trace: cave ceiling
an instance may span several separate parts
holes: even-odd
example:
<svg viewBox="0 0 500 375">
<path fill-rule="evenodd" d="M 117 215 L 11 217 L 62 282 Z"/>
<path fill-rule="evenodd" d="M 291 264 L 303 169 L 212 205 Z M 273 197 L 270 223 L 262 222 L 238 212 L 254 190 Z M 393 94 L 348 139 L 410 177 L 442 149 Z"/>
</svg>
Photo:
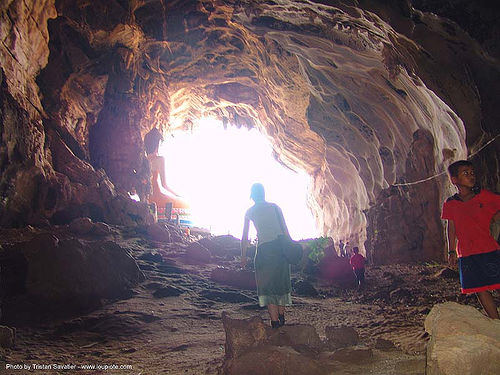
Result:
<svg viewBox="0 0 500 375">
<path fill-rule="evenodd" d="M 456 14 L 435 4 L 435 9 L 447 10 L 448 19 L 429 12 L 429 1 L 415 1 L 426 13 L 404 1 L 312 1 L 302 0 L 250 1 L 213 0 L 209 1 L 121 0 L 93 1 L 46 0 L 37 2 L 11 1 L 2 6 L 2 14 L 9 26 L 2 27 L 2 65 L 9 93 L 35 122 L 40 121 L 51 142 L 38 158 L 75 183 L 59 151 L 64 149 L 91 168 L 103 168 L 115 186 L 127 190 L 140 189 L 144 152 L 141 138 L 154 126 L 166 133 L 176 130 L 188 130 L 206 116 L 216 117 L 231 126 L 255 127 L 268 136 L 280 161 L 293 169 L 304 169 L 313 179 L 310 202 L 321 232 L 362 243 L 367 240 L 392 249 L 385 255 L 392 256 L 406 242 L 421 257 L 436 257 L 435 244 L 444 241 L 438 212 L 441 200 L 451 190 L 442 172 L 452 159 L 464 158 L 494 136 L 500 116 L 497 106 L 499 69 L 495 37 L 484 32 L 475 38 L 458 24 L 464 18 L 452 18 Z M 498 141 L 489 158 L 480 155 L 479 163 L 486 168 L 498 164 Z M 400 185 L 435 175 L 439 176 L 423 185 L 408 187 Z M 499 185 L 497 177 L 487 182 L 494 187 Z M 399 227 L 396 235 L 391 225 Z"/>
</svg>

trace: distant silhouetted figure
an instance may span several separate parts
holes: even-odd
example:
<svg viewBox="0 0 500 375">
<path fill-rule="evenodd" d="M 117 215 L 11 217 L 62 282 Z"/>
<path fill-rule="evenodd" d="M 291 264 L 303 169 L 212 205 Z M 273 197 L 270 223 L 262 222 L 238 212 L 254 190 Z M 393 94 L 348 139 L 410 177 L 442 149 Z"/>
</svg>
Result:
<svg viewBox="0 0 500 375">
<path fill-rule="evenodd" d="M 451 164 L 448 169 L 451 182 L 457 187 L 458 193 L 448 198 L 443 205 L 442 218 L 448 220 L 447 231 L 449 264 L 454 267 L 458 255 L 461 289 L 463 294 L 475 293 L 489 318 L 500 319 L 495 301 L 489 290 L 500 289 L 500 246 L 490 232 L 490 226 L 493 221 L 500 219 L 500 196 L 484 189 L 476 191 L 475 186 L 476 181 L 474 169 L 472 163 L 466 160 L 461 160 Z"/>
<path fill-rule="evenodd" d="M 360 253 L 359 255 L 359 251 L 358 247 L 353 247 L 352 251 L 353 253 L 349 261 L 353 269 L 354 275 L 355 275 L 358 286 L 360 287 L 364 285 L 365 277 L 365 259 Z"/>
<path fill-rule="evenodd" d="M 172 203 L 173 211 L 181 209 L 185 209 L 189 208 L 188 203 L 170 188 L 167 186 L 165 178 L 165 157 L 158 155 L 159 146 L 163 138 L 159 130 L 154 128 L 144 136 L 144 144 L 150 166 L 152 178 L 152 193 L 147 198 L 148 202 L 152 203 L 156 203 L 157 207 L 165 208 L 167 203 Z"/>
<path fill-rule="evenodd" d="M 263 185 L 256 183 L 251 186 L 251 199 L 256 203 L 245 213 L 243 233 L 241 244 L 241 265 L 244 269 L 247 261 L 246 252 L 249 245 L 248 237 L 250 220 L 256 228 L 258 240 L 257 248 L 254 260 L 258 299 L 261 307 L 267 306 L 273 329 L 285 324 L 285 306 L 292 305 L 291 292 L 290 265 L 284 257 L 281 248 L 275 244 L 278 236 L 284 234 L 288 236 L 288 230 L 283 217 L 282 211 L 276 204 L 265 201 L 265 193 Z"/>
<path fill-rule="evenodd" d="M 347 256 L 346 251 L 346 244 L 342 241 L 344 240 L 340 240 L 339 245 L 340 254 L 338 254 L 342 257 L 343 257 Z"/>
</svg>

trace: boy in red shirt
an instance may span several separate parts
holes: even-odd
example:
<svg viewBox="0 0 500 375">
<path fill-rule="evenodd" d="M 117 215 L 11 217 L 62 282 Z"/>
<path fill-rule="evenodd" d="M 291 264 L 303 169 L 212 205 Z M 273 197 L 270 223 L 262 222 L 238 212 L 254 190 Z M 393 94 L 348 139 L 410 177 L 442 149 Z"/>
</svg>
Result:
<svg viewBox="0 0 500 375">
<path fill-rule="evenodd" d="M 357 282 L 360 287 L 364 284 L 365 276 L 364 277 L 365 269 L 365 259 L 360 253 L 359 255 L 359 251 L 358 247 L 353 247 L 353 253 L 354 253 L 350 259 L 350 263 L 353 269 L 356 279 Z"/>
<path fill-rule="evenodd" d="M 473 166 L 471 162 L 463 160 L 451 164 L 448 168 L 451 181 L 458 189 L 458 193 L 447 199 L 443 206 L 442 219 L 448 220 L 448 252 L 450 265 L 454 265 L 456 260 L 455 256 L 458 255 L 461 289 L 463 294 L 475 293 L 489 318 L 500 319 L 495 302 L 489 290 L 500 289 L 500 246 L 490 234 L 490 223 L 500 217 L 500 196 L 489 191 L 482 189 L 477 193 L 473 190 L 476 180 Z"/>
</svg>

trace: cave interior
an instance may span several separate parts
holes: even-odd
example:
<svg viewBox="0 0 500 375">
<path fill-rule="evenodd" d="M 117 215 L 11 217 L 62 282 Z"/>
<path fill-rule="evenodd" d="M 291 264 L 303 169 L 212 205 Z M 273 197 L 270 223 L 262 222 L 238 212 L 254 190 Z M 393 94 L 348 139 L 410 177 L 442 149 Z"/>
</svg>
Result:
<svg viewBox="0 0 500 375">
<path fill-rule="evenodd" d="M 288 168 L 306 170 L 312 181 L 309 202 L 319 230 L 326 236 L 349 239 L 374 263 L 444 260 L 445 238 L 440 213 L 442 201 L 454 191 L 444 171 L 453 160 L 471 158 L 481 172 L 480 185 L 499 191 L 498 104 L 500 78 L 497 9 L 478 3 L 410 1 L 257 1 L 247 0 L 129 1 L 13 0 L 1 4 L 0 189 L 0 221 L 3 228 L 62 225 L 82 217 L 117 225 L 143 225 L 152 220 L 146 208 L 128 199 L 127 192 L 147 193 L 149 178 L 143 143 L 144 135 L 155 127 L 165 135 L 178 130 L 191 130 L 202 117 L 214 117 L 228 126 L 256 128 L 271 141 L 277 159 Z M 477 27 L 481 18 L 488 27 Z"/>
</svg>

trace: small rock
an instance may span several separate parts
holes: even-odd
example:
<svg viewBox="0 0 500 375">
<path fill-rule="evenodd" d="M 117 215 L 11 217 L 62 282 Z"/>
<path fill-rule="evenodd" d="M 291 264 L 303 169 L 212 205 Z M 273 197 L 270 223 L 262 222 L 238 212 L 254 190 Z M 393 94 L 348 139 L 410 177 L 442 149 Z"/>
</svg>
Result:
<svg viewBox="0 0 500 375">
<path fill-rule="evenodd" d="M 383 351 L 396 349 L 396 347 L 393 342 L 382 338 L 377 338 L 375 345 L 375 348 Z"/>
<path fill-rule="evenodd" d="M 128 348 L 130 349 L 125 349 L 121 351 L 121 353 L 126 354 L 133 353 L 137 351 L 137 349 L 135 348 Z"/>
<path fill-rule="evenodd" d="M 196 242 L 194 242 L 189 245 L 186 249 L 186 258 L 190 261 L 197 263 L 208 263 L 210 262 L 212 257 L 210 251 L 206 248 L 200 244 Z"/>
<path fill-rule="evenodd" d="M 77 218 L 72 221 L 69 225 L 69 229 L 72 233 L 82 235 L 89 234 L 93 229 L 94 224 L 92 222 L 90 218 L 86 217 L 80 217 L 82 218 Z"/>
<path fill-rule="evenodd" d="M 325 333 L 327 340 L 327 345 L 332 349 L 343 348 L 356 345 L 359 341 L 359 336 L 357 332 L 354 328 L 350 327 L 337 327 L 327 326 L 325 329 Z"/>
</svg>

